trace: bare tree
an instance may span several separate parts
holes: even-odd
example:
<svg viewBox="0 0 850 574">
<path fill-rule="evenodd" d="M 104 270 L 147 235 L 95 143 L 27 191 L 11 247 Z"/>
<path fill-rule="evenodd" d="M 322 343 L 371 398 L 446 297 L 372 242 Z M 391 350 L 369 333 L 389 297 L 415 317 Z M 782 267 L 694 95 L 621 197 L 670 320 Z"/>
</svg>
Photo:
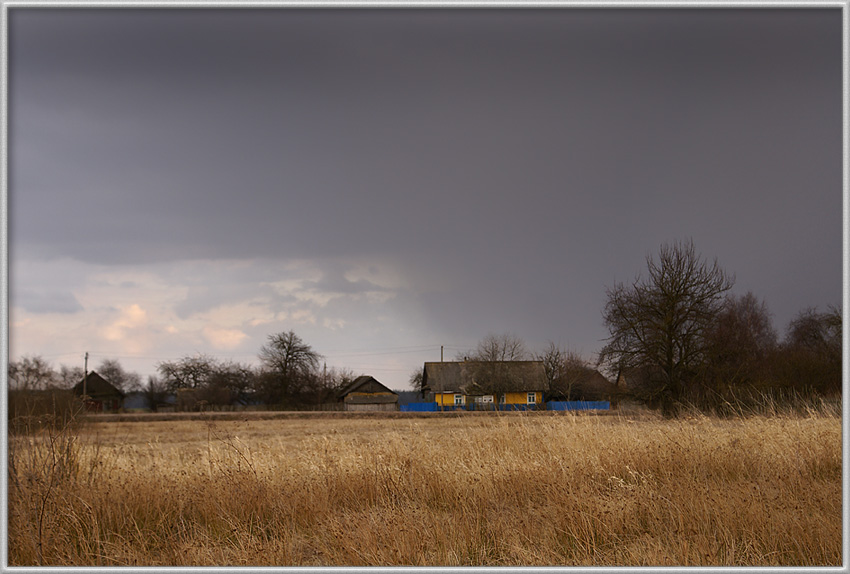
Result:
<svg viewBox="0 0 850 574">
<path fill-rule="evenodd" d="M 58 374 L 58 385 L 64 389 L 71 389 L 78 383 L 83 380 L 85 374 L 83 367 L 78 366 L 70 367 L 63 364 L 60 367 Z"/>
<path fill-rule="evenodd" d="M 524 341 L 517 336 L 509 333 L 490 334 L 483 338 L 473 352 L 458 355 L 458 359 L 470 362 L 472 377 L 479 391 L 494 395 L 494 400 L 498 403 L 506 393 L 515 388 L 515 370 L 509 363 L 515 361 L 525 361 L 533 358 Z"/>
<path fill-rule="evenodd" d="M 463 358 L 475 361 L 519 361 L 528 360 L 532 357 L 524 341 L 520 338 L 512 334 L 505 333 L 500 335 L 492 334 L 488 335 L 480 341 L 475 351 L 470 354 L 466 354 Z"/>
<path fill-rule="evenodd" d="M 142 389 L 141 376 L 137 373 L 125 370 L 118 360 L 106 358 L 102 360 L 96 370 L 96 372 L 118 389 L 127 392 Z"/>
<path fill-rule="evenodd" d="M 776 360 L 777 367 L 776 372 L 777 382 L 780 386 L 804 393 L 816 392 L 823 394 L 833 394 L 840 393 L 842 384 L 842 319 L 840 307 L 830 307 L 826 313 L 820 313 L 814 308 L 808 308 L 798 314 L 790 323 Z"/>
<path fill-rule="evenodd" d="M 292 331 L 283 333 L 273 334 L 268 337 L 269 342 L 260 349 L 259 357 L 268 375 L 265 379 L 267 383 L 267 397 L 273 402 L 285 402 L 291 400 L 299 394 L 301 388 L 318 369 L 321 355 L 316 352 L 297 335 Z"/>
<path fill-rule="evenodd" d="M 49 363 L 42 356 L 24 356 L 20 360 L 9 363 L 8 368 L 9 385 L 14 390 L 28 391 L 39 390 L 44 390 L 53 387 L 57 382 L 57 376 Z"/>
<path fill-rule="evenodd" d="M 749 292 L 742 297 L 727 296 L 722 308 L 706 334 L 706 353 L 702 375 L 704 400 L 710 402 L 726 399 L 729 393 L 739 389 L 752 389 L 765 383 L 770 369 L 768 362 L 778 343 L 777 334 L 772 324 L 770 313 L 765 303 Z"/>
<path fill-rule="evenodd" d="M 600 361 L 617 373 L 625 369 L 643 369 L 651 374 L 650 384 L 645 386 L 646 393 L 642 398 L 651 402 L 658 401 L 668 413 L 683 399 L 686 388 L 693 379 L 704 357 L 706 349 L 706 332 L 722 308 L 724 294 L 733 286 L 734 278 L 721 269 L 717 262 L 709 263 L 697 254 L 692 240 L 661 245 L 657 260 L 647 256 L 648 276 L 645 280 L 638 277 L 629 285 L 617 283 L 607 291 L 608 300 L 603 312 L 604 323 L 611 335 L 600 353 Z"/>
<path fill-rule="evenodd" d="M 183 389 L 200 389 L 207 385 L 216 366 L 216 359 L 203 354 L 187 357 L 172 361 L 163 361 L 157 364 L 157 368 L 167 388 L 173 392 Z"/>
<path fill-rule="evenodd" d="M 545 351 L 536 357 L 542 361 L 546 374 L 549 387 L 548 391 L 554 396 L 570 397 L 576 384 L 585 379 L 592 370 L 587 362 L 575 351 L 563 349 L 551 341 Z"/>
<path fill-rule="evenodd" d="M 424 397 L 424 367 L 417 367 L 411 374 L 409 378 L 409 383 L 412 389 L 420 394 L 420 396 Z"/>
<path fill-rule="evenodd" d="M 164 403 L 168 394 L 166 386 L 160 379 L 155 376 L 148 376 L 147 383 L 143 392 L 149 407 L 152 411 L 156 412 L 159 406 Z"/>
</svg>

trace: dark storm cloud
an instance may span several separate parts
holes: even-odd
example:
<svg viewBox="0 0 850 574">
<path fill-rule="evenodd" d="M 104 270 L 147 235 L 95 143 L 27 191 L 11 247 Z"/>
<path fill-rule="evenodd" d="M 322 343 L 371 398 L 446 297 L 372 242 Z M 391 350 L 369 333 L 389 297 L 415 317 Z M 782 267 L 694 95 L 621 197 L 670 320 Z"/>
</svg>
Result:
<svg viewBox="0 0 850 574">
<path fill-rule="evenodd" d="M 841 10 L 289 10 L 10 10 L 10 234 L 14 254 L 120 264 L 202 258 L 309 258 L 383 256 L 423 278 L 435 322 L 460 328 L 475 314 L 474 331 L 513 329 L 521 322 L 542 338 L 557 338 L 564 324 L 598 325 L 606 285 L 633 277 L 661 242 L 692 236 L 700 250 L 738 274 L 739 284 L 791 309 L 803 298 L 837 301 L 841 291 Z M 368 291 L 338 274 L 324 276 L 315 288 Z M 182 312 L 211 306 L 216 298 L 208 293 Z"/>
<path fill-rule="evenodd" d="M 303 288 L 309 291 L 315 291 L 323 293 L 347 295 L 355 295 L 367 293 L 373 293 L 388 292 L 390 290 L 365 279 L 349 280 L 345 275 L 346 270 L 343 266 L 336 264 L 324 270 L 320 279 L 313 281 L 307 281 L 303 282 Z"/>
<path fill-rule="evenodd" d="M 10 294 L 16 305 L 30 313 L 41 314 L 57 313 L 62 314 L 72 314 L 84 309 L 73 294 L 68 292 L 57 290 L 28 290 L 22 292 L 18 291 L 14 291 Z"/>
</svg>

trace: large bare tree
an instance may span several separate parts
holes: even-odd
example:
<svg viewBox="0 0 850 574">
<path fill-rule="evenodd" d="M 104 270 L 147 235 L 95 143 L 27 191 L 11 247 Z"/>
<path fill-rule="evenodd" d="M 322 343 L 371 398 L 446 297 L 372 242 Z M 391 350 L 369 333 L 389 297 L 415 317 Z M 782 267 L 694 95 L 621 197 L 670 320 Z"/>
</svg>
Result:
<svg viewBox="0 0 850 574">
<path fill-rule="evenodd" d="M 722 308 L 724 295 L 733 285 L 735 279 L 721 268 L 716 259 L 710 263 L 697 253 L 692 240 L 661 245 L 657 259 L 647 255 L 648 274 L 646 278 L 637 277 L 631 284 L 617 283 L 607 290 L 607 302 L 603 311 L 604 323 L 611 335 L 600 353 L 600 361 L 618 374 L 628 369 L 640 369 L 649 376 L 644 387 L 644 399 L 659 403 L 667 410 L 674 408 L 683 398 L 686 387 L 693 379 L 706 351 L 706 333 Z"/>
<path fill-rule="evenodd" d="M 202 354 L 186 357 L 171 361 L 163 361 L 157 364 L 157 368 L 166 387 L 173 392 L 183 389 L 201 389 L 208 384 L 212 375 L 215 371 L 217 362 L 215 358 Z"/>
<path fill-rule="evenodd" d="M 530 359 L 531 355 L 524 341 L 517 336 L 509 333 L 501 334 L 489 334 L 480 341 L 474 352 L 465 354 L 462 358 L 474 361 L 521 361 Z"/>
<path fill-rule="evenodd" d="M 274 402 L 284 402 L 291 399 L 300 392 L 301 388 L 311 377 L 315 376 L 322 356 L 315 351 L 296 334 L 292 331 L 280 333 L 269 335 L 267 344 L 262 347 L 259 353 L 259 358 L 266 371 L 265 379 L 267 388 L 266 392 L 268 399 Z"/>
</svg>

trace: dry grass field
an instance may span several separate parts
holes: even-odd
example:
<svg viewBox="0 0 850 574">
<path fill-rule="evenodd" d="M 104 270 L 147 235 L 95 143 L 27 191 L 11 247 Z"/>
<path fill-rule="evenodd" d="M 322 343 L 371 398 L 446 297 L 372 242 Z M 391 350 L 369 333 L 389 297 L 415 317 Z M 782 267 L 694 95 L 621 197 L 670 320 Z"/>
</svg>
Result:
<svg viewBox="0 0 850 574">
<path fill-rule="evenodd" d="M 722 419 L 697 415 L 670 420 L 647 416 L 542 415 L 291 418 L 287 419 L 193 420 L 90 423 L 73 432 L 44 432 L 10 438 L 9 515 L 9 565 L 607 565 L 841 565 L 841 412 L 820 412 Z"/>
</svg>

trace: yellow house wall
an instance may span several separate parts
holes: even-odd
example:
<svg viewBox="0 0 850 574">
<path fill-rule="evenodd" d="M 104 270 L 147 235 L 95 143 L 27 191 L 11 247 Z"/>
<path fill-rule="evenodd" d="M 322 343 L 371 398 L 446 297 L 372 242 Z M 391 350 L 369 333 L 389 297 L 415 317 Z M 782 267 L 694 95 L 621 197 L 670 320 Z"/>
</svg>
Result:
<svg viewBox="0 0 850 574">
<path fill-rule="evenodd" d="M 527 404 L 528 394 L 527 392 L 506 392 L 505 395 L 505 404 Z M 543 393 L 537 390 L 536 395 L 536 403 L 534 404 L 539 404 L 543 402 Z"/>
<path fill-rule="evenodd" d="M 507 392 L 505 395 L 505 404 L 527 404 L 527 392 Z M 455 406 L 454 397 L 456 393 L 435 393 L 434 399 L 437 404 L 441 406 Z M 540 404 L 544 402 L 544 397 L 542 392 L 538 391 L 536 393 L 536 404 Z M 465 405 L 470 401 L 468 400 L 463 403 Z"/>
<path fill-rule="evenodd" d="M 435 401 L 438 405 L 443 406 L 455 406 L 454 397 L 456 393 L 435 393 Z"/>
</svg>

